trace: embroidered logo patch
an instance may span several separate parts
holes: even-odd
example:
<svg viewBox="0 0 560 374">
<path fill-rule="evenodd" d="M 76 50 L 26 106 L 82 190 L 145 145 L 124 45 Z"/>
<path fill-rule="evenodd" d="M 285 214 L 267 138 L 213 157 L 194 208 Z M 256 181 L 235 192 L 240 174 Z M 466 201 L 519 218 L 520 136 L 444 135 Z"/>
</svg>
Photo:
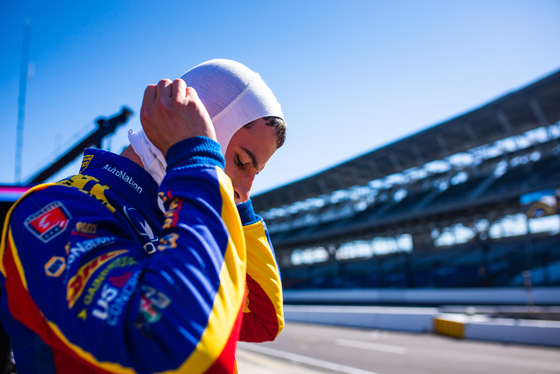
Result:
<svg viewBox="0 0 560 374">
<path fill-rule="evenodd" d="M 72 308 L 77 300 L 81 295 L 84 288 L 91 277 L 96 270 L 113 258 L 123 253 L 127 252 L 127 250 L 118 250 L 102 254 L 81 267 L 72 278 L 68 281 L 67 288 L 67 299 L 69 308 Z"/>
<path fill-rule="evenodd" d="M 80 173 L 88 167 L 90 162 L 94 156 L 95 155 L 85 155 L 83 158 L 81 166 L 79 173 Z"/>
<path fill-rule="evenodd" d="M 27 218 L 24 223 L 25 227 L 34 234 L 37 238 L 46 243 L 64 231 L 68 225 L 68 222 L 71 217 L 69 213 L 61 202 L 57 201 L 47 205 L 37 212 L 28 217 Z"/>
<path fill-rule="evenodd" d="M 66 266 L 65 261 L 63 257 L 54 256 L 45 264 L 44 268 L 47 275 L 51 277 L 57 277 L 61 275 L 64 270 Z"/>
</svg>

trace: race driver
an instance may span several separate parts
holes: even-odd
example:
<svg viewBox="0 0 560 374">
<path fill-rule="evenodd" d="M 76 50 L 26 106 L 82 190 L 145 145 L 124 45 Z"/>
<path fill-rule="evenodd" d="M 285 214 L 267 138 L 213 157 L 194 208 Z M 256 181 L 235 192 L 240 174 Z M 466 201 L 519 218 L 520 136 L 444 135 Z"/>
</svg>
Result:
<svg viewBox="0 0 560 374">
<path fill-rule="evenodd" d="M 120 156 L 100 150 L 86 149 L 79 174 L 55 183 L 36 186 L 20 199 L 8 214 L 0 248 L 1 321 L 10 338 L 19 373 L 133 373 L 174 372 L 197 373 L 235 373 L 235 348 L 238 340 L 261 341 L 274 339 L 283 327 L 282 298 L 279 272 L 263 221 L 253 212 L 249 197 L 252 181 L 283 142 L 285 126 L 280 106 L 260 76 L 241 64 L 228 60 L 213 60 L 197 66 L 176 81 L 163 80 L 146 88 L 141 111 L 142 130 L 129 136 L 131 144 Z"/>
</svg>

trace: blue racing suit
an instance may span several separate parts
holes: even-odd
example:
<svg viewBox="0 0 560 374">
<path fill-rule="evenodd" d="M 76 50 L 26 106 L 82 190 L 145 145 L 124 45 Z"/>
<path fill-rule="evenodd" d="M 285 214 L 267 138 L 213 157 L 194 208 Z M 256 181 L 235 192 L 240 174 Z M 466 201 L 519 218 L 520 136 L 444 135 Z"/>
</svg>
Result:
<svg viewBox="0 0 560 374">
<path fill-rule="evenodd" d="M 198 137 L 181 141 L 170 148 L 166 155 L 167 173 L 159 187 L 141 167 L 126 158 L 100 150 L 86 149 L 79 174 L 58 182 L 34 187 L 13 206 L 6 219 L 0 250 L 0 319 L 10 338 L 19 373 L 133 373 L 174 372 L 197 373 L 235 373 L 235 348 L 238 340 L 261 341 L 274 339 L 283 327 L 282 300 L 279 272 L 263 221 L 254 214 L 250 202 L 235 207 L 231 182 L 223 171 L 224 161 L 219 145 L 207 138 Z M 165 215 L 158 206 L 157 195 L 164 200 Z"/>
</svg>

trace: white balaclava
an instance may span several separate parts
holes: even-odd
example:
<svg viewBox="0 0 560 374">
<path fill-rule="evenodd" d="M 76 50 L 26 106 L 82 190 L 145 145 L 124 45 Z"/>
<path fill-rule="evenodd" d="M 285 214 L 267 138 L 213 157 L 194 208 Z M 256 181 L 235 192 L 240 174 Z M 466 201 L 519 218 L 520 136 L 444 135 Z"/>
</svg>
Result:
<svg viewBox="0 0 560 374">
<path fill-rule="evenodd" d="M 270 116 L 284 118 L 280 105 L 270 89 L 259 75 L 240 63 L 225 59 L 215 59 L 200 64 L 189 70 L 181 77 L 187 85 L 194 88 L 209 114 L 214 125 L 218 143 L 220 143 L 224 156 L 232 136 L 243 126 L 259 118 Z M 145 168 L 159 185 L 164 177 L 166 170 L 166 162 L 163 155 L 149 140 L 142 129 L 137 132 L 128 131 L 129 140 L 135 152 L 140 156 Z"/>
</svg>

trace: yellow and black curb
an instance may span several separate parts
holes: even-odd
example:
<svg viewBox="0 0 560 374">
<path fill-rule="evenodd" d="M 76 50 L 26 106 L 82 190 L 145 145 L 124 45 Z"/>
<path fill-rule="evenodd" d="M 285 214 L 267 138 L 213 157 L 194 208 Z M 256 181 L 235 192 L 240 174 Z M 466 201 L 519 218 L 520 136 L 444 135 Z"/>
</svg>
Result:
<svg viewBox="0 0 560 374">
<path fill-rule="evenodd" d="M 465 339 L 465 326 L 466 322 L 461 318 L 457 318 L 460 316 L 450 315 L 439 315 L 434 318 L 434 332 L 438 334 L 452 337 L 461 339 Z"/>
</svg>

